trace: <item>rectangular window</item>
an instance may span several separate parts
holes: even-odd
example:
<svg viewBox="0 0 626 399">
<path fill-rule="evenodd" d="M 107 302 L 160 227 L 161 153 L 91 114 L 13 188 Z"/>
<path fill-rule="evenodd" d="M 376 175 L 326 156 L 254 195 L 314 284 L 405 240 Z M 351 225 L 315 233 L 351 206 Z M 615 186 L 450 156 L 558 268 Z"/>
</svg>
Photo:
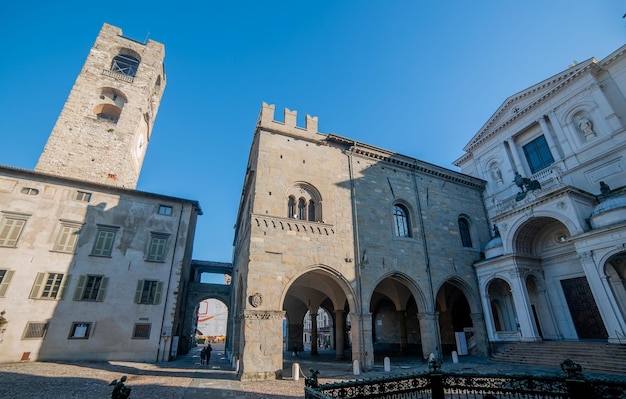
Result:
<svg viewBox="0 0 626 399">
<path fill-rule="evenodd" d="M 541 136 L 522 147 L 532 173 L 536 173 L 551 165 L 554 161 L 545 138 L 542 134 Z"/>
<path fill-rule="evenodd" d="M 44 338 L 48 327 L 48 322 L 28 322 L 23 335 L 23 339 L 39 339 Z"/>
<path fill-rule="evenodd" d="M 109 257 L 111 256 L 116 234 L 119 228 L 114 226 L 104 226 L 98 225 L 98 232 L 94 244 L 91 255 L 96 256 Z"/>
<path fill-rule="evenodd" d="M 14 272 L 13 270 L 0 270 L 0 297 L 5 297 L 7 291 Z"/>
<path fill-rule="evenodd" d="M 73 322 L 69 334 L 68 339 L 88 339 L 90 334 L 91 330 L 92 323 L 88 322 Z"/>
<path fill-rule="evenodd" d="M 16 247 L 17 243 L 22 231 L 26 221 L 26 218 L 22 217 L 5 216 L 0 224 L 0 246 L 5 247 Z"/>
<path fill-rule="evenodd" d="M 169 235 L 165 234 L 155 233 L 151 233 L 150 242 L 147 256 L 146 260 L 154 262 L 163 262 L 165 258 L 167 243 Z"/>
<path fill-rule="evenodd" d="M 76 191 L 75 198 L 75 200 L 85 202 L 90 202 L 91 196 L 92 194 L 88 192 L 80 191 Z"/>
<path fill-rule="evenodd" d="M 101 275 L 84 275 L 79 277 L 79 281 L 74 294 L 74 300 L 81 301 L 92 301 L 103 302 L 105 296 L 108 283 L 108 278 Z"/>
<path fill-rule="evenodd" d="M 80 230 L 80 226 L 75 225 L 63 224 L 59 233 L 56 244 L 55 243 L 54 251 L 69 253 L 73 253 L 77 243 L 79 235 Z"/>
<path fill-rule="evenodd" d="M 159 205 L 158 214 L 160 215 L 171 216 L 172 214 L 172 207 L 170 206 L 163 205 Z"/>
<path fill-rule="evenodd" d="M 137 286 L 135 298 L 135 303 L 140 304 L 153 304 L 155 305 L 160 303 L 162 287 L 163 283 L 159 281 L 153 280 L 139 280 Z"/>
<path fill-rule="evenodd" d="M 149 339 L 150 337 L 151 324 L 135 324 L 133 332 L 133 339 Z"/>
<path fill-rule="evenodd" d="M 66 287 L 69 283 L 71 276 L 67 274 L 55 273 L 38 273 L 29 297 L 33 299 L 41 299 L 58 300 L 63 299 Z"/>
</svg>

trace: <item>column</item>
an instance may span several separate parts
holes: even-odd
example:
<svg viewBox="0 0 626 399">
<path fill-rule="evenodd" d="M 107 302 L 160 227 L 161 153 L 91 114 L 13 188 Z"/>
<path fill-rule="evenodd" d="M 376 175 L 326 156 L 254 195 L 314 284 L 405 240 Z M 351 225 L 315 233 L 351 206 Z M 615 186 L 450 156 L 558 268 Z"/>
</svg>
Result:
<svg viewBox="0 0 626 399">
<path fill-rule="evenodd" d="M 288 326 L 288 341 L 286 350 L 289 352 L 293 352 L 294 345 L 296 347 L 298 352 L 303 351 L 303 344 L 302 340 L 303 334 L 303 327 L 302 323 L 297 323 L 291 324 L 291 322 Z"/>
<path fill-rule="evenodd" d="M 401 310 L 397 312 L 398 323 L 400 330 L 400 348 L 401 354 L 406 354 L 408 351 L 408 343 L 406 323 L 406 314 L 405 310 Z"/>
<path fill-rule="evenodd" d="M 613 296 L 608 280 L 604 273 L 600 273 L 591 252 L 585 252 L 581 254 L 581 263 L 600 314 L 603 321 L 609 337 L 609 342 L 614 343 L 621 343 L 620 340 L 625 335 L 626 329 L 625 321 L 617 311 L 618 307 Z"/>
<path fill-rule="evenodd" d="M 311 355 L 318 355 L 317 329 L 317 313 L 310 312 L 311 320 Z"/>
<path fill-rule="evenodd" d="M 537 332 L 534 323 L 531 306 L 525 286 L 525 284 L 518 269 L 515 274 L 511 279 L 511 289 L 515 311 L 517 317 L 522 341 L 539 341 L 542 339 Z"/>
<path fill-rule="evenodd" d="M 483 313 L 471 313 L 470 316 L 472 320 L 472 324 L 474 332 L 474 338 L 476 345 L 477 355 L 483 357 L 488 355 L 488 344 L 486 330 L 485 325 L 485 321 Z"/>
<path fill-rule="evenodd" d="M 374 352 L 372 338 L 372 317 L 371 313 L 362 314 L 350 313 L 352 336 L 352 360 L 358 360 L 360 364 L 361 370 L 365 372 L 372 369 L 374 365 Z"/>
<path fill-rule="evenodd" d="M 522 175 L 524 175 L 525 169 L 523 168 L 523 164 L 521 163 L 515 142 L 513 138 L 510 138 L 506 140 L 506 144 L 507 143 L 509 148 L 509 152 L 513 158 L 513 162 L 515 166 L 515 169 Z"/>
<path fill-rule="evenodd" d="M 243 380 L 272 379 L 276 378 L 276 370 L 281 370 L 283 366 L 283 339 L 282 335 L 284 311 L 272 311 L 244 310 L 242 323 L 243 327 L 242 343 L 243 348 L 240 360 L 239 378 Z"/>
<path fill-rule="evenodd" d="M 431 352 L 438 358 L 441 359 L 441 352 L 439 334 L 438 312 L 434 312 L 432 313 L 418 313 L 418 317 L 420 325 L 421 338 L 422 344 L 423 358 L 427 360 Z"/>
<path fill-rule="evenodd" d="M 340 360 L 344 359 L 344 309 L 335 309 L 335 339 L 336 359 Z"/>
<path fill-rule="evenodd" d="M 557 146 L 555 142 L 553 137 L 552 132 L 546 121 L 545 116 L 543 116 L 537 120 L 544 134 L 544 136 L 553 156 L 555 162 L 559 161 L 562 157 L 561 151 Z"/>
</svg>

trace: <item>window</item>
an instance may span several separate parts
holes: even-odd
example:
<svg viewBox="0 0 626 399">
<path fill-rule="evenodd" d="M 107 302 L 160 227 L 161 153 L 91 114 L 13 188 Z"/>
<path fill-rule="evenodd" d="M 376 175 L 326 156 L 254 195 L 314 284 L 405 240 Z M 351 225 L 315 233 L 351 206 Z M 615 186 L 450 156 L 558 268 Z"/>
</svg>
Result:
<svg viewBox="0 0 626 399">
<path fill-rule="evenodd" d="M 75 200 L 85 202 L 89 202 L 92 194 L 88 192 L 81 191 L 77 191 L 75 195 Z"/>
<path fill-rule="evenodd" d="M 154 262 L 163 262 L 165 258 L 167 243 L 169 235 L 165 234 L 155 233 L 151 233 L 150 242 L 147 256 L 146 260 Z"/>
<path fill-rule="evenodd" d="M 296 215 L 295 204 L 295 198 L 292 196 L 290 196 L 288 200 L 288 217 L 291 218 L 296 218 L 297 214 Z"/>
<path fill-rule="evenodd" d="M 309 221 L 313 222 L 318 221 L 322 221 L 321 197 L 318 191 L 312 186 L 306 183 L 296 183 L 288 189 L 287 204 L 287 217 L 305 221 Z"/>
<path fill-rule="evenodd" d="M 394 232 L 397 237 L 411 237 L 409 226 L 410 226 L 408 212 L 408 210 L 402 205 L 396 204 L 398 205 L 394 205 L 393 211 L 394 223 Z"/>
<path fill-rule="evenodd" d="M 44 338 L 46 332 L 48 327 L 48 322 L 28 322 L 23 335 L 23 339 L 35 339 Z"/>
<path fill-rule="evenodd" d="M 81 275 L 74 295 L 74 300 L 81 301 L 93 301 L 102 302 L 104 299 L 109 279 L 101 275 Z"/>
<path fill-rule="evenodd" d="M 88 322 L 73 322 L 69 334 L 68 339 L 88 339 L 90 334 L 91 330 L 92 323 Z"/>
<path fill-rule="evenodd" d="M 99 225 L 96 240 L 95 240 L 91 255 L 96 256 L 107 257 L 111 256 L 116 233 L 119 228 L 114 226 L 107 226 Z"/>
<path fill-rule="evenodd" d="M 73 253 L 77 242 L 79 237 L 80 227 L 76 225 L 63 224 L 59 233 L 56 244 L 55 243 L 54 251 L 69 253 Z"/>
<path fill-rule="evenodd" d="M 14 271 L 12 270 L 8 270 L 4 269 L 6 270 L 0 270 L 0 297 L 4 297 L 5 295 L 13 275 Z"/>
<path fill-rule="evenodd" d="M 311 221 L 315 221 L 315 202 L 312 200 L 310 200 L 308 206 L 308 220 Z"/>
<path fill-rule="evenodd" d="M 551 165 L 554 161 L 545 138 L 543 135 L 529 143 L 523 147 L 524 152 L 532 173 L 536 173 Z"/>
<path fill-rule="evenodd" d="M 135 298 L 135 303 L 140 304 L 153 304 L 155 305 L 160 303 L 162 287 L 163 283 L 159 281 L 151 280 L 139 280 L 137 286 Z"/>
<path fill-rule="evenodd" d="M 459 232 L 460 234 L 463 247 L 472 247 L 472 243 L 470 231 L 470 225 L 467 219 L 460 217 L 458 220 Z"/>
<path fill-rule="evenodd" d="M 298 202 L 298 217 L 296 217 L 300 220 L 306 220 L 306 203 L 304 199 L 302 198 L 300 198 Z"/>
<path fill-rule="evenodd" d="M 135 324 L 133 332 L 133 339 L 149 339 L 150 336 L 151 324 Z"/>
<path fill-rule="evenodd" d="M 27 187 L 23 187 L 20 192 L 23 194 L 28 195 L 37 195 L 39 194 L 39 190 L 34 188 Z"/>
<path fill-rule="evenodd" d="M 160 215 L 171 216 L 172 214 L 172 207 L 170 206 L 163 205 L 159 205 L 158 214 Z"/>
<path fill-rule="evenodd" d="M 125 54 L 120 54 L 113 58 L 111 69 L 112 72 L 119 73 L 131 77 L 135 77 L 137 72 L 138 67 L 140 62 L 139 59 L 131 55 Z"/>
<path fill-rule="evenodd" d="M 30 294 L 29 298 L 36 299 L 41 299 L 58 300 L 63 299 L 66 288 L 70 280 L 70 275 L 58 273 L 38 273 L 33 287 Z"/>
<path fill-rule="evenodd" d="M 26 218 L 22 216 L 15 217 L 11 215 L 12 216 L 5 216 L 0 225 L 0 246 L 5 247 L 16 247 L 17 243 L 26 221 Z"/>
</svg>

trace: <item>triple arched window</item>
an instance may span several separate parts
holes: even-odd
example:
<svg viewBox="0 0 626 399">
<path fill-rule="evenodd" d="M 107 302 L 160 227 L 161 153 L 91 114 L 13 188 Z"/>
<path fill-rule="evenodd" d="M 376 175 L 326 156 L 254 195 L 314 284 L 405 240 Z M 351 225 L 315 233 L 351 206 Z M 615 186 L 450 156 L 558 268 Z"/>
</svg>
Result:
<svg viewBox="0 0 626 399">
<path fill-rule="evenodd" d="M 304 183 L 296 183 L 288 190 L 287 209 L 287 217 L 302 220 L 318 222 L 322 222 L 321 201 L 321 197 L 318 191 L 311 185 Z"/>
</svg>

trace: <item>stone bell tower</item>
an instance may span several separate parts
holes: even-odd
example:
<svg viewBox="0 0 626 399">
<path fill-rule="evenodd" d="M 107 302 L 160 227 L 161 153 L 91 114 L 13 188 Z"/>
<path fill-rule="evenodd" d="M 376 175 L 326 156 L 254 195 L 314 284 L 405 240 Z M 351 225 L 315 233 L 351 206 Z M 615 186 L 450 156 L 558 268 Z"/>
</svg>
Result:
<svg viewBox="0 0 626 399">
<path fill-rule="evenodd" d="M 165 52 L 163 44 L 151 40 L 143 43 L 124 37 L 120 28 L 104 24 L 71 91 L 35 168 L 39 172 L 131 189 L 136 187 L 146 150 L 165 85 L 164 60 Z"/>
</svg>

